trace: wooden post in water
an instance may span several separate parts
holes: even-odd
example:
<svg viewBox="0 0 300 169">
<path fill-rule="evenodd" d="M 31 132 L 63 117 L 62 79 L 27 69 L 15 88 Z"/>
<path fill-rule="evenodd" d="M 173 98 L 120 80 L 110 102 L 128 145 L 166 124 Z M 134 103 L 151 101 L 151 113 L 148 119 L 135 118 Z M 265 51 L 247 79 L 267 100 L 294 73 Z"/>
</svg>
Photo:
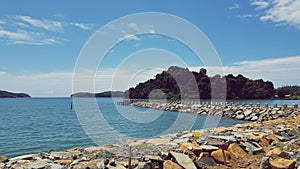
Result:
<svg viewBox="0 0 300 169">
<path fill-rule="evenodd" d="M 132 153 L 131 146 L 129 146 L 129 158 L 128 165 L 129 169 L 133 168 L 131 167 L 131 163 Z"/>
</svg>

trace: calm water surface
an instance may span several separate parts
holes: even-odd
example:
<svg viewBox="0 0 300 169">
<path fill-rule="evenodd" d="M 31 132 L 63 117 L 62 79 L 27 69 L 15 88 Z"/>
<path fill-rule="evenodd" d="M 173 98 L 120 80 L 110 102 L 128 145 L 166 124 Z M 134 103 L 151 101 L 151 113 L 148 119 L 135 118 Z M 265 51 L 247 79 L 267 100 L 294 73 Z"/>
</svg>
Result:
<svg viewBox="0 0 300 169">
<path fill-rule="evenodd" d="M 4 155 L 10 157 L 31 153 L 46 152 L 52 149 L 59 151 L 78 146 L 81 147 L 96 145 L 87 135 L 82 128 L 80 124 L 75 111 L 70 109 L 70 104 L 72 100 L 69 98 L 24 98 L 20 99 L 0 99 L 0 155 Z M 179 113 L 173 112 L 164 112 L 154 121 L 147 123 L 138 123 L 123 117 L 119 112 L 130 113 L 130 109 L 124 107 L 119 105 L 115 106 L 111 98 L 98 98 L 97 102 L 104 117 L 111 127 L 123 134 L 127 135 L 134 138 L 146 138 L 156 136 L 171 126 L 177 118 Z M 202 129 L 207 116 L 201 115 L 197 115 L 193 129 Z M 103 133 L 109 136 L 102 140 L 99 136 L 102 144 L 117 142 L 121 139 L 110 133 Z M 218 126 L 227 126 L 236 124 L 241 122 L 223 117 Z M 283 102 L 290 104 L 296 101 L 280 101 L 278 100 L 260 101 L 255 100 L 250 102 L 257 104 L 257 102 L 273 104 L 275 103 L 280 104 Z M 85 111 L 88 113 L 95 110 L 89 109 L 89 99 L 84 99 L 87 104 Z M 149 113 L 158 111 L 142 108 L 134 108 Z M 194 115 L 188 114 L 184 114 L 187 120 Z M 175 130 L 182 131 L 181 127 Z M 300 101 L 295 102 L 299 104 Z M 182 125 L 184 126 L 184 121 Z"/>
</svg>

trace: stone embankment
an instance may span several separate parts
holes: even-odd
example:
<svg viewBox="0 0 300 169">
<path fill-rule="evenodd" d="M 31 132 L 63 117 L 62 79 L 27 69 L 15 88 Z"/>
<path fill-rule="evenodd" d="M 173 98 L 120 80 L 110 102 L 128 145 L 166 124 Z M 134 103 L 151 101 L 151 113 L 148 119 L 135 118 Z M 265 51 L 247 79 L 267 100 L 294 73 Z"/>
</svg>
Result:
<svg viewBox="0 0 300 169">
<path fill-rule="evenodd" d="M 125 142 L 117 144 L 109 144 L 97 147 L 79 148 L 72 148 L 63 152 L 52 151 L 35 154 L 25 155 L 8 159 L 4 156 L 0 156 L 0 168 L 3 169 L 124 169 L 128 168 L 137 169 L 208 169 L 221 168 L 274 169 L 289 169 L 300 168 L 300 112 L 294 112 L 291 116 L 260 122 L 251 122 L 228 127 L 221 127 L 213 129 L 208 129 L 185 131 L 180 133 L 164 135 L 159 138 L 140 140 L 129 140 Z"/>
<path fill-rule="evenodd" d="M 134 102 L 128 105 L 135 106 L 149 108 L 160 110 L 181 112 L 188 113 L 192 113 L 208 115 L 217 115 L 239 120 L 254 121 L 262 121 L 271 120 L 279 118 L 291 116 L 295 115 L 295 113 L 300 111 L 297 104 L 293 104 L 292 106 L 287 106 L 285 103 L 281 106 L 275 105 L 271 106 L 267 105 L 262 106 L 258 105 L 248 105 L 242 104 L 244 105 L 222 104 L 217 105 L 205 104 L 192 104 L 191 102 L 187 103 L 171 103 L 157 102 L 140 101 Z"/>
</svg>

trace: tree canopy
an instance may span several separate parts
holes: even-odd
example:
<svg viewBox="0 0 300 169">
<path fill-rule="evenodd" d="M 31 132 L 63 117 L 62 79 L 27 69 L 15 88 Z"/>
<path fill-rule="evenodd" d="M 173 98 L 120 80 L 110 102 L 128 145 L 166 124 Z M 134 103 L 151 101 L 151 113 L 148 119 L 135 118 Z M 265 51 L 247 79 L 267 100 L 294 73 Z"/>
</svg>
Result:
<svg viewBox="0 0 300 169">
<path fill-rule="evenodd" d="M 175 66 L 171 66 L 168 70 L 163 72 L 156 75 L 154 79 L 150 79 L 145 82 L 139 84 L 134 87 L 129 89 L 125 92 L 125 96 L 129 98 L 136 99 L 148 99 L 149 97 L 158 99 L 162 98 L 173 99 L 212 99 L 211 91 L 218 89 L 221 91 L 226 91 L 223 93 L 216 93 L 215 99 L 261 99 L 269 99 L 273 98 L 274 94 L 274 87 L 272 82 L 261 80 L 263 79 L 254 80 L 247 78 L 240 74 L 236 76 L 231 74 L 224 76 L 216 75 L 210 78 L 207 74 L 207 70 L 203 68 L 200 69 L 199 72 L 192 72 L 187 68 L 182 68 Z M 157 92 L 159 88 L 163 92 Z"/>
</svg>

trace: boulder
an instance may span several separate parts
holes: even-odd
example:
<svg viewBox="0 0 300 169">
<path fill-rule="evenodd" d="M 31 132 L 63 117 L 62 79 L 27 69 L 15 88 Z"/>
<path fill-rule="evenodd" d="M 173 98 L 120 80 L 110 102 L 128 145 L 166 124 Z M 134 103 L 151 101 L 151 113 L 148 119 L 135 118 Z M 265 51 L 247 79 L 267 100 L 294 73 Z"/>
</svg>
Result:
<svg viewBox="0 0 300 169">
<path fill-rule="evenodd" d="M 295 164 L 296 164 L 295 160 L 291 160 L 282 158 L 276 158 L 278 159 L 270 160 L 270 163 L 271 169 L 293 169 L 295 168 Z"/>
<path fill-rule="evenodd" d="M 261 161 L 260 168 L 261 169 L 269 169 L 270 167 L 270 163 L 269 162 L 270 158 L 268 157 L 263 157 Z"/>
<path fill-rule="evenodd" d="M 75 148 L 71 148 L 66 151 L 68 152 L 78 151 L 82 150 L 82 149 L 78 147 L 73 147 Z"/>
<path fill-rule="evenodd" d="M 210 138 L 220 139 L 228 142 L 236 142 L 236 140 L 234 136 L 210 136 Z"/>
<path fill-rule="evenodd" d="M 226 163 L 224 161 L 223 153 L 221 149 L 214 151 L 211 153 L 211 155 L 215 161 L 219 162 L 217 163 L 222 163 L 222 164 Z M 231 156 L 229 152 L 225 150 L 224 151 L 227 164 L 231 159 Z"/>
<path fill-rule="evenodd" d="M 177 162 L 178 164 L 185 168 L 192 169 L 196 169 L 196 167 L 192 160 L 186 155 L 185 154 L 173 152 L 171 150 L 170 154 Z"/>
<path fill-rule="evenodd" d="M 271 150 L 266 153 L 266 156 L 270 157 L 274 157 L 279 156 L 282 152 L 283 151 L 282 148 L 278 147 L 276 148 L 275 148 Z"/>
<path fill-rule="evenodd" d="M 244 114 L 240 114 L 235 117 L 237 120 L 243 120 L 245 118 Z"/>
<path fill-rule="evenodd" d="M 201 137 L 201 132 L 198 130 L 193 132 L 193 137 L 197 138 Z"/>
<path fill-rule="evenodd" d="M 252 112 L 252 110 L 247 110 L 243 113 L 245 117 L 249 116 Z"/>
<path fill-rule="evenodd" d="M 195 161 L 195 163 L 198 168 L 202 168 L 201 163 L 202 163 L 209 166 L 217 166 L 217 164 L 215 160 L 211 157 L 207 156 L 204 157 Z"/>
<path fill-rule="evenodd" d="M 72 160 L 56 160 L 53 162 L 58 163 L 64 165 L 68 165 L 72 163 L 74 161 Z"/>
<path fill-rule="evenodd" d="M 166 160 L 163 164 L 163 168 L 166 169 L 183 169 L 181 166 L 174 162 L 170 160 Z"/>
<path fill-rule="evenodd" d="M 260 138 L 259 144 L 261 147 L 265 147 L 269 146 L 269 144 L 268 140 L 267 140 L 263 138 L 261 140 Z"/>
<path fill-rule="evenodd" d="M 232 144 L 230 144 L 227 150 L 227 151 L 233 155 L 238 158 L 242 158 L 246 156 L 247 154 L 240 146 L 234 143 Z"/>
<path fill-rule="evenodd" d="M 207 145 L 200 145 L 200 148 L 204 151 L 212 151 L 220 149 L 219 148 L 215 146 Z"/>
<path fill-rule="evenodd" d="M 7 157 L 5 156 L 0 156 L 0 163 L 4 163 L 9 161 Z"/>
<path fill-rule="evenodd" d="M 179 147 L 182 151 L 191 150 L 193 149 L 193 147 L 192 143 L 188 142 L 186 142 L 178 144 L 181 145 Z"/>
<path fill-rule="evenodd" d="M 278 137 L 274 134 L 270 135 L 269 135 L 265 138 L 271 142 L 274 141 L 278 142 L 279 141 Z"/>
<path fill-rule="evenodd" d="M 249 120 L 253 121 L 257 121 L 259 117 L 258 116 L 254 116 Z"/>
</svg>

